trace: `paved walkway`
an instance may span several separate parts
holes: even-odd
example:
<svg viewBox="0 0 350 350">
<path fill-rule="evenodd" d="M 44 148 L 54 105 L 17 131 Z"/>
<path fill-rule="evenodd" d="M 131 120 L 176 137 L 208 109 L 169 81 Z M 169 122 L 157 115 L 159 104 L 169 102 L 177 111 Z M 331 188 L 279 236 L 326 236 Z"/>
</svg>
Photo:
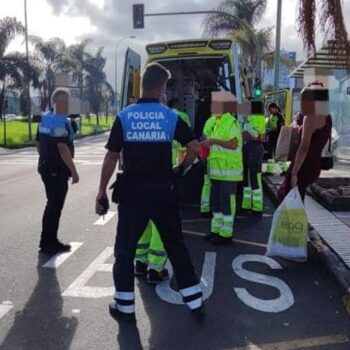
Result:
<svg viewBox="0 0 350 350">
<path fill-rule="evenodd" d="M 315 200 L 309 196 L 306 196 L 305 205 L 308 216 L 309 222 L 327 244 L 338 256 L 342 260 L 346 267 L 350 269 L 350 210 L 338 212 L 328 210 L 321 205 Z M 322 172 L 321 177 L 333 178 L 350 177 L 350 169 L 349 164 L 343 163 L 337 163 L 335 169 Z M 278 189 L 283 180 L 283 176 L 264 176 L 265 184 L 269 187 L 272 194 L 276 195 Z"/>
</svg>

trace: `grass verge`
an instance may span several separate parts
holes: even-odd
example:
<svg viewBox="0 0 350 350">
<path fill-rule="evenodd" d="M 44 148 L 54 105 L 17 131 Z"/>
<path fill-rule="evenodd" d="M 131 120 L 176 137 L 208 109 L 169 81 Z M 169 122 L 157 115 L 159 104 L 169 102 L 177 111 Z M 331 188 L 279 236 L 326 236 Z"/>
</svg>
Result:
<svg viewBox="0 0 350 350">
<path fill-rule="evenodd" d="M 6 121 L 6 146 L 4 140 L 4 122 L 0 122 L 0 146 L 10 148 L 21 148 L 31 146 L 35 144 L 35 138 L 38 126 L 38 123 L 32 123 L 32 141 L 29 140 L 29 130 L 28 123 L 23 121 Z M 97 118 L 93 114 L 90 118 L 86 118 L 85 116 L 81 118 L 81 127 L 77 134 L 77 138 L 83 137 L 91 135 L 98 134 L 110 130 L 113 124 L 115 118 L 112 116 L 104 117 L 99 117 L 99 124 L 97 124 Z"/>
</svg>

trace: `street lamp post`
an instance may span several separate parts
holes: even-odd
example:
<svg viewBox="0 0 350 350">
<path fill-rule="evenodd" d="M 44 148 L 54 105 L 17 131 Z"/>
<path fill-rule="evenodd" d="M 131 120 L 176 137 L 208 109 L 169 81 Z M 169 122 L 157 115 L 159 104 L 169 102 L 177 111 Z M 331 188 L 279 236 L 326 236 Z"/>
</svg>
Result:
<svg viewBox="0 0 350 350">
<path fill-rule="evenodd" d="M 118 95 L 117 71 L 118 65 L 117 63 L 118 61 L 117 55 L 117 51 L 120 44 L 124 41 L 129 39 L 133 39 L 136 37 L 134 36 L 128 36 L 120 39 L 117 43 L 115 49 L 115 113 L 116 115 L 119 111 L 119 107 L 117 103 Z"/>
<path fill-rule="evenodd" d="M 26 76 L 25 82 L 26 84 L 26 95 L 27 99 L 28 119 L 29 137 L 29 141 L 32 141 L 32 135 L 31 114 L 31 108 L 30 93 L 30 89 L 29 78 L 27 74 Z M 25 25 L 25 38 L 26 58 L 27 63 L 29 66 L 29 60 L 28 39 L 28 32 L 27 11 L 27 0 L 24 0 L 24 5 Z"/>
<path fill-rule="evenodd" d="M 276 34 L 275 54 L 274 63 L 274 88 L 275 90 L 279 88 L 280 67 L 280 53 L 281 33 L 281 27 L 282 7 L 282 0 L 277 0 L 277 13 Z"/>
</svg>

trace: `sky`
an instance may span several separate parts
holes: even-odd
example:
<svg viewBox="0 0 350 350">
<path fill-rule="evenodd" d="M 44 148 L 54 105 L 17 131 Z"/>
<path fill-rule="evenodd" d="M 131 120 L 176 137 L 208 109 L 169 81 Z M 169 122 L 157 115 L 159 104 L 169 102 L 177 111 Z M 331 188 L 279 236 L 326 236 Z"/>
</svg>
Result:
<svg viewBox="0 0 350 350">
<path fill-rule="evenodd" d="M 128 46 L 138 52 L 145 58 L 145 45 L 152 42 L 201 37 L 203 33 L 203 16 L 149 17 L 145 19 L 145 30 L 133 30 L 132 25 L 132 5 L 134 1 L 122 0 L 27 0 L 28 12 L 28 27 L 29 35 L 38 35 L 46 39 L 53 37 L 61 37 L 67 45 L 75 43 L 87 37 L 93 40 L 89 47 L 92 52 L 103 45 L 107 60 L 106 71 L 109 82 L 114 86 L 115 59 L 115 47 L 118 40 L 127 36 L 136 36 L 135 39 L 126 40 L 118 47 L 117 56 L 119 81 L 122 73 L 125 51 Z M 305 57 L 301 40 L 296 31 L 297 0 L 283 0 L 281 48 L 292 51 L 297 51 L 297 59 L 302 61 Z M 164 0 L 160 1 L 152 0 L 143 0 L 146 14 L 159 12 L 209 10 L 220 4 L 220 0 Z M 24 23 L 24 9 L 23 0 L 0 0 L 0 18 L 7 16 L 15 17 Z M 275 27 L 276 17 L 277 0 L 268 0 L 266 12 L 257 27 Z M 11 44 L 9 50 L 24 50 L 23 38 L 19 38 Z M 350 18 L 350 0 L 343 0 L 345 18 Z M 135 0 L 136 4 L 142 1 Z"/>
</svg>

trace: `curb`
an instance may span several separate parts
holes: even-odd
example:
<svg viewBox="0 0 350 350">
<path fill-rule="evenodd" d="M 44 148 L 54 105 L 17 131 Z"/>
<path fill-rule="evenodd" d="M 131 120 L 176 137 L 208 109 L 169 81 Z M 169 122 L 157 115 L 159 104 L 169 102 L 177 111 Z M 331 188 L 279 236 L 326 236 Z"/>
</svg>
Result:
<svg viewBox="0 0 350 350">
<path fill-rule="evenodd" d="M 35 145 L 35 141 L 33 141 L 25 144 L 15 145 L 8 146 L 0 145 L 0 155 L 6 155 L 6 153 L 5 152 L 1 152 L 1 149 L 7 150 L 7 151 L 24 149 L 27 148 L 34 147 Z M 103 130 L 92 133 L 91 134 L 81 135 L 78 134 L 74 140 L 75 141 L 83 139 L 87 137 L 95 136 L 103 134 L 110 131 L 112 129 L 105 129 L 107 130 Z"/>
<path fill-rule="evenodd" d="M 334 277 L 340 286 L 344 294 L 343 299 L 343 303 L 349 315 L 350 313 L 350 271 L 347 267 L 339 257 L 314 229 L 311 229 L 309 232 L 310 241 L 309 242 L 309 246 L 314 253 L 318 260 L 320 262 L 327 268 Z M 277 205 L 277 189 L 267 176 L 263 177 L 263 182 L 265 191 L 275 206 Z"/>
</svg>

